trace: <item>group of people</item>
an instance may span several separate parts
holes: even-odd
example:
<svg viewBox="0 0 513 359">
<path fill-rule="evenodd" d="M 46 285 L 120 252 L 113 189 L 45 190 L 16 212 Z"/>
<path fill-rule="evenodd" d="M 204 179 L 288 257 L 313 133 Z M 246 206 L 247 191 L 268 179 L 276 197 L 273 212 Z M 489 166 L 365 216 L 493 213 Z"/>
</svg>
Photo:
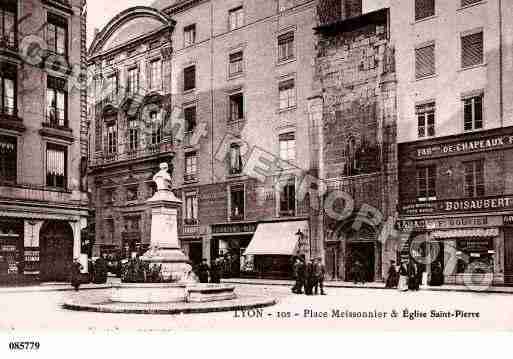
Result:
<svg viewBox="0 0 513 359">
<path fill-rule="evenodd" d="M 203 259 L 201 263 L 196 267 L 195 271 L 200 283 L 219 283 L 223 275 L 223 270 L 225 267 L 224 257 L 219 257 L 212 261 L 209 267 L 207 259 Z"/>
<path fill-rule="evenodd" d="M 307 263 L 303 255 L 295 259 L 293 266 L 293 272 L 295 283 L 291 291 L 296 294 L 303 294 L 303 290 L 305 295 L 317 295 L 320 287 L 320 295 L 326 295 L 324 288 L 325 267 L 320 258 L 312 259 Z"/>
<path fill-rule="evenodd" d="M 418 264 L 413 260 L 403 260 L 397 268 L 395 261 L 391 260 L 390 266 L 386 282 L 386 288 L 396 288 L 400 291 L 406 291 L 410 290 L 415 291 L 419 290 L 422 282 L 422 274 L 423 272 Z"/>
</svg>

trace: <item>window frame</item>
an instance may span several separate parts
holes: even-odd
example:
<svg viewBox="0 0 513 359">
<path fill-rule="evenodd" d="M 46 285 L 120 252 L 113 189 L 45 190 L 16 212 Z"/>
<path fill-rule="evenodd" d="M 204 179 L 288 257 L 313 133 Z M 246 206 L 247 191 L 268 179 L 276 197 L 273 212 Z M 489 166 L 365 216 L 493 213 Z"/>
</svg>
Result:
<svg viewBox="0 0 513 359">
<path fill-rule="evenodd" d="M 229 169 L 229 174 L 232 175 L 238 175 L 242 174 L 243 168 L 243 163 L 241 149 L 241 144 L 237 142 L 234 142 L 230 144 L 229 153 L 229 161 L 228 165 Z M 237 157 L 232 157 L 235 153 Z M 234 149 L 238 149 L 235 152 Z"/>
<path fill-rule="evenodd" d="M 0 134 L 0 143 L 13 146 L 13 150 L 3 152 L 2 147 L 0 147 L 0 184 L 16 184 L 18 175 L 18 138 L 19 137 L 5 134 Z M 7 156 L 5 155 L 7 152 Z"/>
<path fill-rule="evenodd" d="M 69 98 L 68 97 L 68 93 L 66 90 L 67 84 L 67 80 L 60 78 L 51 76 L 47 76 L 46 97 L 46 117 L 44 121 L 52 127 L 63 128 L 69 128 L 68 105 Z M 59 110 L 58 105 L 58 95 L 62 95 L 64 103 L 64 108 Z M 52 109 L 57 115 L 62 110 L 63 115 L 62 119 L 57 116 L 53 120 L 51 117 L 51 113 Z M 53 106 L 49 106 L 49 98 L 51 94 L 53 94 L 55 105 Z"/>
<path fill-rule="evenodd" d="M 437 70 L 436 61 L 436 45 L 434 41 L 430 41 L 430 42 L 419 45 L 415 47 L 415 60 L 414 62 L 415 70 L 414 72 L 415 80 L 420 80 L 431 77 L 436 75 L 436 68 Z M 419 56 L 420 54 L 417 52 L 424 49 L 432 47 L 433 60 L 432 61 L 432 70 L 428 73 L 419 74 L 420 65 Z"/>
<path fill-rule="evenodd" d="M 484 40 L 484 32 L 482 28 L 478 29 L 472 30 L 460 34 L 460 65 L 462 70 L 469 69 L 474 67 L 483 65 L 485 63 Z M 467 60 L 469 63 L 465 63 L 466 56 L 464 55 L 469 54 L 464 51 L 470 51 L 465 48 L 464 43 L 465 39 L 468 39 L 473 36 L 480 36 L 480 45 L 481 47 L 480 58 L 478 62 L 470 63 L 470 60 L 473 56 L 469 55 Z M 471 42 L 472 46 L 477 42 Z"/>
<path fill-rule="evenodd" d="M 484 92 L 479 92 L 474 94 L 463 97 L 462 96 L 463 116 L 463 128 L 464 132 L 468 132 L 477 131 L 484 129 L 484 121 L 485 123 L 484 114 L 485 114 L 484 107 Z M 467 101 L 471 101 L 470 105 L 471 107 L 471 117 L 470 122 L 471 124 L 470 129 L 467 125 L 468 121 L 466 119 L 467 114 L 466 111 L 467 105 Z M 476 100 L 480 98 L 480 102 L 481 112 L 480 110 L 481 117 L 480 121 L 476 121 L 476 113 L 477 115 L 476 106 Z M 480 123 L 480 126 L 476 126 L 476 123 Z"/>
<path fill-rule="evenodd" d="M 192 65 L 185 67 L 183 70 L 183 91 L 186 92 L 192 91 L 196 89 L 196 65 Z"/>
<path fill-rule="evenodd" d="M 289 79 L 280 80 L 278 84 L 279 100 L 279 110 L 284 111 L 296 108 L 297 106 L 296 80 L 293 78 Z M 283 107 L 282 104 L 282 100 L 286 100 L 287 106 Z M 287 95 L 285 99 L 282 95 L 283 94 Z"/>
<path fill-rule="evenodd" d="M 68 156 L 69 150 L 68 146 L 51 142 L 47 142 L 45 152 L 45 183 L 46 187 L 58 189 L 63 190 L 67 190 L 68 182 Z M 63 166 L 64 166 L 63 170 L 62 181 L 63 181 L 62 185 L 58 185 L 56 175 L 53 175 L 56 177 L 48 177 L 52 175 L 48 173 L 49 159 L 49 150 L 58 151 L 62 151 L 64 155 Z"/>
<path fill-rule="evenodd" d="M 137 66 L 132 66 L 134 67 L 129 67 L 127 70 L 127 94 L 130 95 L 136 95 L 139 89 L 139 70 Z"/>
<path fill-rule="evenodd" d="M 295 41 L 296 38 L 294 30 L 290 30 L 278 35 L 277 39 L 278 51 L 277 55 L 278 59 L 278 63 L 294 60 L 296 56 Z"/>
<path fill-rule="evenodd" d="M 283 133 L 278 135 L 279 147 L 279 155 L 281 160 L 290 163 L 294 163 L 297 158 L 296 134 L 292 130 L 292 132 Z M 289 154 L 293 153 L 292 158 Z"/>
<path fill-rule="evenodd" d="M 161 58 L 156 58 L 149 61 L 149 86 L 150 90 L 157 91 L 162 90 L 163 85 L 162 66 L 162 62 Z M 156 68 L 154 65 L 157 64 Z"/>
<path fill-rule="evenodd" d="M 229 94 L 228 98 L 229 102 L 229 114 L 228 123 L 234 123 L 241 122 L 245 120 L 245 116 L 244 109 L 245 111 L 244 97 L 244 93 L 241 91 Z M 240 102 L 233 101 L 237 98 L 240 98 Z M 237 114 L 237 116 L 234 115 Z"/>
<path fill-rule="evenodd" d="M 437 199 L 437 166 L 433 164 L 433 165 L 420 166 L 416 168 L 416 196 L 417 202 L 433 201 Z M 421 184 L 421 179 L 424 179 L 423 184 Z M 426 194 L 423 196 L 420 194 Z M 420 176 L 421 173 L 423 177 Z"/>
<path fill-rule="evenodd" d="M 184 180 L 187 182 L 195 181 L 197 180 L 198 172 L 198 155 L 196 151 L 192 151 L 194 152 L 186 152 L 184 155 Z"/>
<path fill-rule="evenodd" d="M 198 191 L 193 192 L 184 192 L 183 211 L 183 225 L 190 226 L 199 225 L 199 206 Z M 189 218 L 189 204 L 191 205 L 190 209 L 191 215 Z"/>
<path fill-rule="evenodd" d="M 279 217 L 292 217 L 296 216 L 297 210 L 297 204 L 296 181 L 295 177 L 291 177 L 293 178 L 289 178 L 280 184 L 278 209 L 278 213 Z M 286 208 L 282 207 L 286 203 Z M 294 190 L 291 193 L 291 187 Z"/>
<path fill-rule="evenodd" d="M 417 120 L 417 124 L 418 130 L 417 132 L 418 138 L 428 138 L 436 136 L 436 103 L 434 100 L 415 105 L 415 113 Z M 432 122 L 430 119 L 430 115 L 432 115 Z M 421 128 L 423 129 L 421 132 Z"/>
<path fill-rule="evenodd" d="M 246 187 L 244 183 L 238 183 L 234 184 L 229 184 L 229 221 L 241 221 L 245 220 L 246 210 Z M 236 200 L 241 200 L 242 202 L 238 206 L 234 206 Z M 234 208 L 239 208 L 240 210 L 239 214 L 234 214 Z M 239 193 L 239 196 L 234 196 L 234 193 Z"/>
<path fill-rule="evenodd" d="M 484 159 L 475 160 L 462 162 L 464 169 L 464 180 L 463 182 L 465 197 L 474 198 L 481 197 L 485 196 L 486 191 L 485 188 L 485 163 Z"/>
<path fill-rule="evenodd" d="M 0 43 L 5 44 L 4 46 L 13 50 L 16 50 L 18 46 L 18 19 L 17 2 L 8 2 L 8 3 L 0 5 Z M 6 15 L 8 14 L 12 15 L 13 25 L 12 23 L 13 31 L 10 32 L 6 31 Z"/>
<path fill-rule="evenodd" d="M 134 118 L 130 118 L 132 119 L 128 119 L 128 141 L 128 150 L 131 152 L 137 151 L 137 150 L 139 146 L 139 125 L 138 121 Z"/>
<path fill-rule="evenodd" d="M 17 87 L 18 83 L 17 78 L 17 68 L 13 66 L 5 64 L 1 64 L 0 67 L 0 90 L 1 94 L 0 103 L 0 114 L 7 116 L 17 116 L 18 95 L 18 91 Z M 12 87 L 13 91 L 12 96 L 12 111 L 6 111 L 8 101 L 8 97 L 6 95 L 6 80 L 12 81 Z"/>
<path fill-rule="evenodd" d="M 196 35 L 197 37 L 196 28 L 196 23 L 194 23 L 184 27 L 183 31 L 184 35 L 184 48 L 191 46 L 195 44 L 196 44 Z M 188 33 L 192 33 L 192 41 L 188 41 L 188 37 L 187 35 Z"/>
<path fill-rule="evenodd" d="M 436 16 L 436 0 L 433 0 L 431 1 L 433 2 L 432 12 L 429 12 L 428 14 L 421 17 L 418 13 L 417 10 L 417 4 L 419 0 L 414 0 L 414 21 L 417 22 L 432 18 L 432 17 Z M 422 0 L 419 1 L 426 1 L 426 0 Z M 432 0 L 430 0 L 428 0 L 427 1 L 430 1 Z"/>
<path fill-rule="evenodd" d="M 232 77 L 240 75 L 244 73 L 244 50 L 240 50 L 230 53 L 228 57 L 228 77 Z M 241 55 L 235 59 L 238 61 L 232 61 L 232 58 L 236 58 L 234 57 L 238 55 L 240 54 Z M 232 71 L 235 66 L 237 70 L 238 71 Z"/>
<path fill-rule="evenodd" d="M 69 24 L 68 19 L 54 13 L 48 12 L 47 15 L 46 38 L 47 50 L 58 56 L 62 56 L 68 59 L 69 49 Z M 58 33 L 59 29 L 64 30 L 64 53 L 59 53 L 59 47 L 58 40 L 59 42 Z M 54 43 L 53 47 L 50 41 L 52 35 Z M 51 25 L 54 29 L 52 34 L 51 34 L 50 27 Z"/>
<path fill-rule="evenodd" d="M 233 31 L 243 27 L 244 26 L 245 16 L 243 4 L 228 10 L 228 29 L 229 31 Z"/>
</svg>

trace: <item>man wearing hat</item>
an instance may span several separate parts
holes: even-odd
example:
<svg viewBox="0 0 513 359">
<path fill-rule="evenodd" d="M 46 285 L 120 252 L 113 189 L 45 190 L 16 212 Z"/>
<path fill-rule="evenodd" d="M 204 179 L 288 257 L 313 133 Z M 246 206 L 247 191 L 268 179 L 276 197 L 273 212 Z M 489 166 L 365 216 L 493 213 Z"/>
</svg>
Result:
<svg viewBox="0 0 513 359">
<path fill-rule="evenodd" d="M 324 291 L 324 285 L 323 285 L 325 273 L 325 267 L 320 257 L 317 257 L 313 265 L 313 272 L 314 282 L 313 280 L 314 288 L 314 294 L 317 295 L 318 293 L 318 289 L 320 286 L 320 294 L 323 295 L 327 295 Z"/>
</svg>

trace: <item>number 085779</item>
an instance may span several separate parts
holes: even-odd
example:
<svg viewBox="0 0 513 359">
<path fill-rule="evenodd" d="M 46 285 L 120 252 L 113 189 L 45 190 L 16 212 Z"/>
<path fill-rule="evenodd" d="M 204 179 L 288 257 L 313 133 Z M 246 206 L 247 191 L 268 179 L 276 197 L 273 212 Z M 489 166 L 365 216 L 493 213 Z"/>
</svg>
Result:
<svg viewBox="0 0 513 359">
<path fill-rule="evenodd" d="M 39 350 L 40 346 L 40 342 L 28 341 L 18 341 L 16 342 L 9 342 L 9 349 L 13 351 L 18 351 L 25 350 L 23 351 Z"/>
</svg>

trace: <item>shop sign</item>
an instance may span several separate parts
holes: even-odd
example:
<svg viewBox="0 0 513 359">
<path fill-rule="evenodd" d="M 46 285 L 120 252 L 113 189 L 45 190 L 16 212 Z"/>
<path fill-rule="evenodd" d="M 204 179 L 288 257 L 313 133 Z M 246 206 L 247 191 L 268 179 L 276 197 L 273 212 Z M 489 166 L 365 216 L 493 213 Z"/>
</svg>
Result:
<svg viewBox="0 0 513 359">
<path fill-rule="evenodd" d="M 443 218 L 429 219 L 407 220 L 403 220 L 399 221 L 399 226 L 402 231 L 415 230 L 430 230 L 456 228 L 469 228 L 489 226 L 502 226 L 502 218 L 499 216 L 473 216 L 471 217 L 459 217 Z"/>
<path fill-rule="evenodd" d="M 227 199 L 227 195 L 226 191 L 217 191 L 219 192 L 214 192 L 200 193 L 199 200 L 205 202 L 212 202 L 223 201 Z"/>
<path fill-rule="evenodd" d="M 212 232 L 213 234 L 230 233 L 252 233 L 256 231 L 257 225 L 256 223 L 237 223 L 235 224 L 225 224 L 213 225 L 212 228 Z"/>
<path fill-rule="evenodd" d="M 475 140 L 459 140 L 443 144 L 439 144 L 416 148 L 412 154 L 414 158 L 419 160 L 454 155 L 467 154 L 492 150 L 508 148 L 513 146 L 513 135 L 496 135 L 492 136 L 489 136 Z"/>
<path fill-rule="evenodd" d="M 25 250 L 24 253 L 24 261 L 27 262 L 39 262 L 40 258 L 40 254 L 39 250 Z"/>
<path fill-rule="evenodd" d="M 457 246 L 459 250 L 466 252 L 477 252 L 481 253 L 483 252 L 488 253 L 489 250 L 493 249 L 493 239 L 464 239 L 457 241 Z"/>
<path fill-rule="evenodd" d="M 449 200 L 428 201 L 426 202 L 412 203 L 401 206 L 401 214 L 408 215 L 425 215 L 447 213 L 458 213 L 481 212 L 508 210 L 513 209 L 513 195 L 507 195 L 503 196 L 493 196 L 478 198 L 468 198 Z"/>
</svg>

